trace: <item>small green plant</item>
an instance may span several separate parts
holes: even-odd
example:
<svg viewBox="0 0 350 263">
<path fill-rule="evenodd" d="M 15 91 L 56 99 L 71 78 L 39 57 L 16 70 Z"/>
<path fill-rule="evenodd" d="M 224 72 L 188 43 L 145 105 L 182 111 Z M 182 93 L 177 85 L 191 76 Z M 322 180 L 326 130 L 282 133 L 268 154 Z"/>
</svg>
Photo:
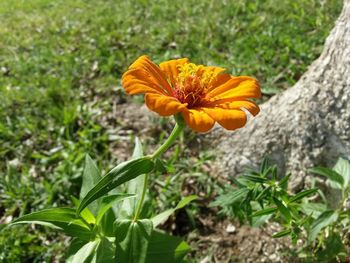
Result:
<svg viewBox="0 0 350 263">
<path fill-rule="evenodd" d="M 221 207 L 221 213 L 238 219 L 242 222 L 247 221 L 254 226 L 259 226 L 272 220 L 283 225 L 283 229 L 272 236 L 276 238 L 290 236 L 293 244 L 296 245 L 297 241 L 301 240 L 302 246 L 295 250 L 299 258 L 309 262 L 326 262 L 334 260 L 344 260 L 347 254 L 346 247 L 349 243 L 350 216 L 348 203 L 350 196 L 349 190 L 350 172 L 350 163 L 344 159 L 340 159 L 333 169 L 319 167 L 311 169 L 313 173 L 327 177 L 327 184 L 330 188 L 340 193 L 336 203 L 327 201 L 325 193 L 317 188 L 307 189 L 295 194 L 291 194 L 287 191 L 290 174 L 281 178 L 277 177 L 277 167 L 269 165 L 267 159 L 264 159 L 259 171 L 250 170 L 237 178 L 232 178 L 232 182 L 238 187 L 226 186 L 212 205 Z M 319 202 L 310 201 L 316 198 Z"/>
<path fill-rule="evenodd" d="M 67 262 L 180 262 L 190 249 L 187 243 L 177 237 L 166 234 L 155 228 L 165 221 L 173 213 L 198 197 L 194 196 L 187 196 L 180 201 L 177 206 L 149 218 L 145 218 L 152 213 L 152 208 L 146 205 L 147 179 L 147 174 L 158 167 L 157 156 L 142 156 L 142 147 L 140 142 L 137 138 L 132 160 L 121 163 L 114 168 L 103 177 L 96 165 L 89 155 L 86 156 L 82 185 L 79 198 L 71 197 L 77 208 L 51 208 L 25 215 L 13 221 L 11 225 L 27 223 L 33 223 L 51 227 L 60 230 L 74 238 L 67 253 Z M 124 183 L 124 188 L 120 185 Z"/>
</svg>

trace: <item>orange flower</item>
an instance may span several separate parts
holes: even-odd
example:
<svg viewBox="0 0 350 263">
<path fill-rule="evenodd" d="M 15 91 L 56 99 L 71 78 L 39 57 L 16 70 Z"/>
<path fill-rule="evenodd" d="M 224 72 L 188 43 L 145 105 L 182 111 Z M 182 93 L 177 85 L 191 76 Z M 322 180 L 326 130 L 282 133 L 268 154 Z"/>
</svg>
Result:
<svg viewBox="0 0 350 263">
<path fill-rule="evenodd" d="M 259 113 L 259 107 L 253 102 L 246 99 L 259 98 L 261 95 L 259 84 L 256 79 L 246 76 L 235 77 L 223 72 L 226 70 L 220 67 L 197 65 L 191 63 L 185 58 L 163 62 L 159 66 L 154 63 L 146 56 L 141 56 L 132 64 L 122 77 L 122 83 L 125 89 L 128 94 L 145 94 L 145 101 L 148 108 L 162 116 L 168 116 L 181 113 L 187 125 L 194 130 L 198 132 L 205 132 L 211 129 L 217 121 L 223 127 L 229 130 L 234 130 L 242 127 L 246 124 L 247 118 L 245 113 L 242 108 L 246 109 L 254 116 Z"/>
</svg>

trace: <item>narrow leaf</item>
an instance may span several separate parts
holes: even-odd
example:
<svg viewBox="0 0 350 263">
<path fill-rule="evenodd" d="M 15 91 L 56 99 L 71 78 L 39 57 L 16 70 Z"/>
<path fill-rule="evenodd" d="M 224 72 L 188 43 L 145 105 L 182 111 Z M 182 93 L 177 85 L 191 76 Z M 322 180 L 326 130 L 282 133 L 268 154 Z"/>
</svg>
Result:
<svg viewBox="0 0 350 263">
<path fill-rule="evenodd" d="M 289 177 L 290 179 L 291 174 L 287 174 L 289 175 L 284 176 L 279 183 L 279 186 L 284 189 L 286 189 L 288 185 Z"/>
<path fill-rule="evenodd" d="M 275 204 L 276 204 L 278 209 L 288 223 L 290 222 L 292 218 L 290 212 L 286 206 L 280 201 L 274 197 L 273 200 Z"/>
<path fill-rule="evenodd" d="M 328 168 L 322 167 L 317 167 L 310 169 L 310 172 L 327 177 L 330 181 L 337 183 L 341 186 L 344 184 L 344 180 L 342 176 L 340 174 L 333 170 Z"/>
<path fill-rule="evenodd" d="M 190 250 L 190 248 L 188 244 L 180 239 L 180 238 L 156 231 L 153 231 L 152 233 L 147 252 L 146 263 L 165 263 L 163 262 L 171 263 L 175 263 L 182 262 L 182 260 L 185 256 Z"/>
<path fill-rule="evenodd" d="M 294 196 L 290 198 L 289 203 L 292 203 L 300 200 L 307 196 L 309 196 L 314 194 L 319 190 L 316 188 L 312 189 L 311 189 L 299 192 L 299 193 Z"/>
<path fill-rule="evenodd" d="M 86 195 L 101 178 L 101 175 L 99 169 L 98 169 L 96 164 L 88 154 L 87 153 L 85 160 L 85 166 L 83 174 L 81 190 L 80 191 L 80 201 Z M 93 215 L 97 215 L 98 206 L 98 202 L 96 202 L 89 205 L 89 211 L 91 211 Z"/>
<path fill-rule="evenodd" d="M 135 139 L 135 144 L 132 156 L 132 160 L 133 159 L 141 158 L 143 155 L 143 148 L 140 140 L 137 136 Z"/>
<path fill-rule="evenodd" d="M 263 160 L 260 167 L 260 171 L 261 173 L 265 173 L 265 172 L 269 167 L 269 162 L 267 157 L 265 156 L 263 159 Z"/>
<path fill-rule="evenodd" d="M 277 233 L 272 236 L 274 238 L 279 238 L 289 235 L 291 233 L 291 229 L 285 229 L 287 230 L 283 230 Z"/>
<path fill-rule="evenodd" d="M 88 260 L 92 255 L 99 242 L 97 241 L 99 240 L 97 240 L 89 242 L 79 249 L 76 254 L 75 254 L 70 258 L 70 262 L 73 263 L 86 263 L 91 261 L 92 260 Z"/>
<path fill-rule="evenodd" d="M 136 210 L 137 204 L 139 203 L 141 196 L 139 189 L 142 189 L 144 183 L 145 177 L 144 173 L 141 175 L 131 180 L 126 183 L 126 191 L 124 192 L 131 194 L 136 194 L 135 198 L 129 198 L 125 200 L 124 201 L 121 205 L 118 212 L 118 218 L 121 219 L 129 219 L 133 218 Z M 141 142 L 137 136 L 135 139 L 135 144 L 133 153 L 132 157 L 133 159 L 140 158 L 143 156 L 143 151 Z M 147 196 L 146 194 L 146 200 L 144 201 L 147 201 Z"/>
<path fill-rule="evenodd" d="M 311 218 L 316 218 L 320 216 L 321 214 L 327 210 L 327 205 L 323 203 L 313 203 L 309 202 L 311 203 L 303 203 L 302 202 L 301 207 L 303 211 L 306 215 L 310 215 L 313 217 Z"/>
<path fill-rule="evenodd" d="M 165 222 L 175 211 L 182 208 L 192 201 L 198 198 L 197 196 L 193 195 L 183 198 L 180 202 L 179 202 L 175 208 L 169 209 L 157 215 L 151 219 L 154 227 L 156 227 L 161 224 Z"/>
<path fill-rule="evenodd" d="M 116 223 L 116 262 L 131 263 L 143 263 L 146 261 L 146 257 L 149 243 L 151 238 L 152 230 L 153 229 L 151 220 L 147 219 L 143 219 L 135 222 L 131 220 L 117 220 Z"/>
<path fill-rule="evenodd" d="M 261 191 L 257 197 L 256 198 L 257 201 L 262 200 L 271 190 L 271 186 L 269 186 L 267 187 Z"/>
<path fill-rule="evenodd" d="M 116 187 L 142 174 L 152 171 L 154 164 L 152 160 L 148 157 L 143 157 L 138 159 L 134 159 L 120 164 L 114 168 L 106 175 L 86 194 L 76 212 L 79 213 L 88 205 L 94 201 L 110 191 Z"/>
<path fill-rule="evenodd" d="M 84 240 L 89 239 L 91 234 L 88 224 L 87 226 L 81 219 L 77 217 L 74 209 L 68 208 L 51 208 L 25 215 L 13 221 L 11 224 L 12 225 L 27 223 L 33 223 L 48 226 L 54 227 L 61 230 L 65 232 L 69 235 L 78 237 Z"/>
<path fill-rule="evenodd" d="M 96 224 L 96 219 L 94 215 L 92 214 L 88 208 L 87 206 L 80 214 L 80 215 L 87 223 L 92 224 Z M 71 196 L 71 198 L 73 202 L 76 207 L 79 207 L 81 201 L 73 196 Z"/>
<path fill-rule="evenodd" d="M 92 261 L 94 263 L 108 263 L 115 262 L 115 249 L 114 242 L 111 241 L 105 237 L 101 237 L 101 239 L 95 251 L 94 257 Z"/>
<path fill-rule="evenodd" d="M 250 175 L 244 175 L 244 178 L 250 181 L 257 183 L 263 183 L 267 181 L 267 179 L 260 176 Z"/>
<path fill-rule="evenodd" d="M 65 256 L 66 260 L 67 263 L 71 263 L 72 261 L 73 256 L 86 244 L 90 241 L 88 241 L 79 239 L 80 238 L 73 238 L 70 242 L 67 252 Z"/>
<path fill-rule="evenodd" d="M 309 234 L 309 239 L 310 241 L 314 241 L 319 233 L 324 227 L 328 226 L 337 221 L 338 217 L 338 214 L 332 210 L 329 210 L 324 212 L 312 223 Z"/>
<path fill-rule="evenodd" d="M 226 206 L 231 205 L 244 199 L 247 195 L 249 191 L 249 189 L 247 188 L 241 188 L 239 189 L 234 189 L 230 192 L 226 194 L 220 196 L 209 206 Z"/>
<path fill-rule="evenodd" d="M 96 221 L 97 226 L 100 222 L 104 214 L 117 202 L 124 200 L 128 198 L 134 197 L 136 195 L 130 194 L 113 194 L 115 195 L 110 195 L 103 198 L 100 205 L 100 209 L 97 216 Z"/>
<path fill-rule="evenodd" d="M 342 176 L 342 177 L 344 181 L 344 187 L 346 188 L 349 186 L 350 182 L 350 163 L 349 161 L 342 158 L 339 158 L 336 164 L 333 169 L 335 171 Z"/>
<path fill-rule="evenodd" d="M 258 217 L 275 213 L 277 210 L 277 208 L 273 207 L 268 207 L 270 208 L 266 208 L 256 212 L 251 216 L 253 217 Z"/>
</svg>

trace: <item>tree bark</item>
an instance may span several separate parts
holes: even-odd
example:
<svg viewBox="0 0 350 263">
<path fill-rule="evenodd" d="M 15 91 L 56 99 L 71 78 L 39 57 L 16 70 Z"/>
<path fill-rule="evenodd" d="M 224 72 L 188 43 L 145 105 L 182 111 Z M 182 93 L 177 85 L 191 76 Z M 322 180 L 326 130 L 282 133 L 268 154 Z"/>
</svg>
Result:
<svg viewBox="0 0 350 263">
<path fill-rule="evenodd" d="M 303 187 L 304 180 L 307 175 L 307 169 L 319 165 L 331 166 L 341 156 L 350 157 L 350 34 L 350 0 L 345 0 L 343 9 L 334 27 L 326 41 L 323 52 L 296 84 L 281 94 L 275 96 L 261 106 L 261 112 L 257 117 L 249 121 L 247 126 L 233 133 L 223 131 L 223 129 L 217 129 L 209 136 L 214 142 L 217 152 L 217 167 L 222 175 L 235 175 L 240 172 L 246 167 L 254 167 L 258 165 L 266 154 L 272 162 L 277 164 L 282 173 L 288 171 L 292 173 L 292 189 Z"/>
</svg>

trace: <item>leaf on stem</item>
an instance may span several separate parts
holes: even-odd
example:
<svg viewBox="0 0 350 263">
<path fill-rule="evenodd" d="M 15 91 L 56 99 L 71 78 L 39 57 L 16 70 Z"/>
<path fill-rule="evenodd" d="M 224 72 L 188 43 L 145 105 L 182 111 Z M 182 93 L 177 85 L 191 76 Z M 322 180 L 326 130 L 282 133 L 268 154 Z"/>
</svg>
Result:
<svg viewBox="0 0 350 263">
<path fill-rule="evenodd" d="M 309 239 L 310 241 L 314 241 L 319 233 L 323 228 L 328 226 L 337 221 L 338 217 L 338 215 L 335 211 L 331 210 L 330 210 L 323 212 L 312 224 L 309 233 Z"/>
<path fill-rule="evenodd" d="M 250 190 L 247 188 L 241 188 L 239 189 L 235 189 L 232 191 L 226 194 L 219 196 L 212 204 L 211 202 L 211 206 L 224 206 L 231 205 L 237 202 L 242 200 L 246 197 Z"/>
<path fill-rule="evenodd" d="M 51 208 L 25 215 L 13 221 L 10 225 L 13 225 L 27 223 L 33 223 L 52 227 L 61 230 L 65 232 L 69 235 L 78 237 L 84 240 L 89 240 L 91 233 L 89 226 L 80 218 L 78 218 L 74 209 L 68 208 Z"/>
<path fill-rule="evenodd" d="M 339 186 L 336 188 L 341 188 L 344 183 L 344 179 L 343 178 L 340 174 L 333 170 L 328 168 L 322 167 L 317 167 L 310 169 L 310 172 L 327 177 L 330 181 L 337 184 Z"/>
<path fill-rule="evenodd" d="M 279 238 L 289 235 L 291 233 L 291 229 L 286 229 L 284 230 L 283 230 L 277 233 L 272 236 L 274 238 Z"/>
<path fill-rule="evenodd" d="M 85 160 L 85 166 L 83 174 L 81 190 L 80 191 L 80 200 L 82 200 L 84 196 L 88 193 L 101 178 L 101 175 L 99 170 L 96 164 L 88 154 L 87 153 Z M 98 203 L 94 203 L 89 205 L 89 209 L 95 216 L 97 213 L 98 207 Z"/>
<path fill-rule="evenodd" d="M 152 233 L 147 252 L 146 263 L 165 263 L 163 262 L 171 263 L 175 263 L 182 262 L 182 260 L 185 256 L 190 250 L 189 245 L 180 238 L 173 236 L 154 230 Z"/>
<path fill-rule="evenodd" d="M 105 197 L 102 199 L 96 220 L 96 221 L 97 226 L 100 222 L 103 216 L 115 203 L 126 199 L 135 197 L 135 195 L 133 194 L 116 194 L 112 195 L 109 195 Z"/>
<path fill-rule="evenodd" d="M 80 263 L 91 262 L 91 259 L 97 246 L 99 242 L 98 240 L 94 240 L 87 243 L 78 250 L 74 255 L 69 258 L 69 262 L 72 263 Z"/>
<path fill-rule="evenodd" d="M 179 202 L 175 208 L 169 209 L 157 215 L 151 219 L 154 227 L 156 227 L 161 224 L 165 222 L 175 211 L 184 207 L 189 203 L 194 200 L 198 198 L 196 195 L 192 195 L 184 198 Z"/>
<path fill-rule="evenodd" d="M 312 195 L 318 191 L 318 189 L 316 188 L 312 188 L 314 189 L 310 189 L 303 191 L 300 192 L 289 199 L 289 203 L 292 203 L 300 200 L 304 198 L 305 197 Z"/>
<path fill-rule="evenodd" d="M 339 158 L 339 159 L 333 169 L 339 174 L 341 175 L 344 181 L 344 188 L 347 188 L 350 184 L 350 163 L 349 161 L 342 158 Z"/>
<path fill-rule="evenodd" d="M 129 219 L 134 217 L 137 206 L 141 198 L 140 189 L 142 189 L 144 184 L 145 176 L 144 174 L 141 175 L 131 180 L 126 183 L 126 191 L 124 192 L 131 194 L 135 194 L 135 198 L 129 198 L 125 200 L 124 201 L 120 207 L 118 213 L 118 218 L 121 219 Z M 143 155 L 143 148 L 141 142 L 137 136 L 135 139 L 135 144 L 133 153 L 132 158 L 134 159 L 141 158 Z"/>
<path fill-rule="evenodd" d="M 143 263 L 146 261 L 146 257 L 149 243 L 151 238 L 152 230 L 153 230 L 152 221 L 148 219 L 143 219 L 138 221 L 128 220 L 117 220 L 116 223 L 116 262 L 131 263 Z"/>
<path fill-rule="evenodd" d="M 152 160 L 148 157 L 141 157 L 143 158 L 134 159 L 120 164 L 114 168 L 98 182 L 86 195 L 81 202 L 76 212 L 79 213 L 87 206 L 94 201 L 120 185 L 135 178 L 140 175 L 152 171 L 154 164 Z"/>
<path fill-rule="evenodd" d="M 253 217 L 258 217 L 271 214 L 277 211 L 277 208 L 273 207 L 268 207 L 270 208 L 266 208 L 256 212 L 251 216 Z"/>
<path fill-rule="evenodd" d="M 287 207 L 280 201 L 277 198 L 273 197 L 273 200 L 277 207 L 280 212 L 283 216 L 287 222 L 287 223 L 291 223 L 290 222 L 292 218 L 291 214 Z"/>
</svg>

